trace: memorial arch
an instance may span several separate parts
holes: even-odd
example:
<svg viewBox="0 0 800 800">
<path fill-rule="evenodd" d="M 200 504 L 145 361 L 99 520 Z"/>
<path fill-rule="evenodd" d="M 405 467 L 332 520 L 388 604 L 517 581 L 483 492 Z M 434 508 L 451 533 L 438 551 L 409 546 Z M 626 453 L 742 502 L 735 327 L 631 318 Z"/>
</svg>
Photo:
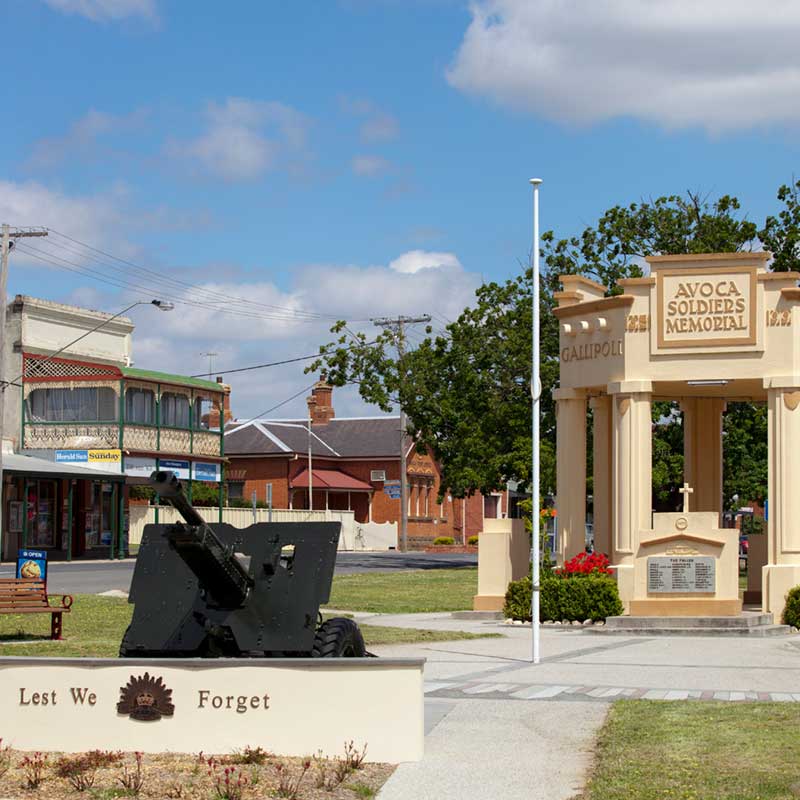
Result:
<svg viewBox="0 0 800 800">
<path fill-rule="evenodd" d="M 769 467 L 768 555 L 762 582 L 762 609 L 780 618 L 787 590 L 800 583 L 800 339 L 795 333 L 800 323 L 800 273 L 773 273 L 766 269 L 769 252 L 650 256 L 650 276 L 619 281 L 622 294 L 607 298 L 605 286 L 578 275 L 562 276 L 554 312 L 560 326 L 560 388 L 555 391 L 557 422 L 557 502 L 560 530 L 559 557 L 567 559 L 583 549 L 586 512 L 586 404 L 593 411 L 594 547 L 610 556 L 627 613 L 658 615 L 738 615 L 737 533 L 722 530 L 722 418 L 727 400 L 763 402 L 768 405 Z M 688 513 L 651 514 L 651 405 L 656 400 L 679 401 L 684 421 L 685 481 L 692 490 Z M 682 560 L 690 582 L 666 586 L 659 572 L 670 561 Z"/>
</svg>

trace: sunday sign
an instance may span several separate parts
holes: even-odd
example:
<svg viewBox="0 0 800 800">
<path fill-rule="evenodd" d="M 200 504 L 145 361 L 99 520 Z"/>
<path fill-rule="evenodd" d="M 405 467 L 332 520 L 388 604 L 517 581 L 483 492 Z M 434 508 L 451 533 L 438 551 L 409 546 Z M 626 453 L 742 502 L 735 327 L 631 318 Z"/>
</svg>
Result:
<svg viewBox="0 0 800 800">
<path fill-rule="evenodd" d="M 756 271 L 749 267 L 718 267 L 720 268 L 659 270 L 657 274 L 659 306 L 658 346 L 662 348 L 681 347 L 755 345 L 756 283 Z"/>
</svg>

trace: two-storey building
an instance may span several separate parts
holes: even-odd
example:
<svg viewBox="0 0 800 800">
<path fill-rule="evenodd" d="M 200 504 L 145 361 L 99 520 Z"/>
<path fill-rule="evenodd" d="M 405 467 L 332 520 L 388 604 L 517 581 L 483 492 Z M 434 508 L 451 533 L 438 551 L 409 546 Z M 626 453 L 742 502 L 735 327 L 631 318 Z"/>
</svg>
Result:
<svg viewBox="0 0 800 800">
<path fill-rule="evenodd" d="M 20 546 L 51 549 L 54 556 L 121 555 L 126 551 L 125 523 L 130 485 L 142 483 L 155 468 L 173 470 L 182 480 L 220 483 L 223 479 L 224 440 L 218 424 L 229 388 L 207 380 L 135 368 L 131 361 L 133 324 L 130 319 L 18 295 L 9 307 L 4 341 L 8 386 L 4 418 L 4 438 L 10 439 L 14 452 L 53 464 L 51 473 L 33 476 L 20 470 L 4 469 L 4 528 L 3 557 L 13 557 Z M 74 468 L 67 476 L 64 465 Z M 74 469 L 83 469 L 83 478 Z"/>
</svg>

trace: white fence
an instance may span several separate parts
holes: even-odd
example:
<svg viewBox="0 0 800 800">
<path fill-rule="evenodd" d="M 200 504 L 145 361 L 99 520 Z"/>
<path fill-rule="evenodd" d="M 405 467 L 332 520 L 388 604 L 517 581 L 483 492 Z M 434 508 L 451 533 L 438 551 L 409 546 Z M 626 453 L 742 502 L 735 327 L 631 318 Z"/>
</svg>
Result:
<svg viewBox="0 0 800 800">
<path fill-rule="evenodd" d="M 341 522 L 342 527 L 338 550 L 386 550 L 397 546 L 397 524 L 356 523 L 353 511 L 317 510 L 319 511 L 272 509 L 271 522 Z M 222 521 L 237 528 L 245 528 L 257 522 L 270 522 L 270 512 L 266 509 L 256 509 L 255 514 L 251 508 L 224 507 Z M 145 525 L 156 523 L 156 506 L 130 505 L 129 544 L 134 545 L 140 544 Z M 159 523 L 170 524 L 179 521 L 180 517 L 176 510 L 170 506 L 159 506 Z M 195 507 L 203 519 L 210 523 L 219 522 L 219 509 L 215 507 Z"/>
</svg>

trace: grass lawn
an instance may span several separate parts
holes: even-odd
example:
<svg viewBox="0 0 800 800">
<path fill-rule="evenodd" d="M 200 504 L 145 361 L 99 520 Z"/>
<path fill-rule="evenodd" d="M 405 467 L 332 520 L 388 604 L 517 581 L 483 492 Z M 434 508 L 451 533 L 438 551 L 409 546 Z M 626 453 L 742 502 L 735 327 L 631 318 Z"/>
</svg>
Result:
<svg viewBox="0 0 800 800">
<path fill-rule="evenodd" d="M 382 613 L 405 613 L 468 610 L 472 608 L 473 597 L 477 592 L 477 568 L 441 569 L 404 571 L 392 573 L 375 573 L 335 576 L 329 605 L 331 608 Z"/>
<path fill-rule="evenodd" d="M 800 703 L 743 703 L 620 701 L 614 705 L 600 734 L 594 772 L 583 800 L 736 800 L 787 800 L 800 795 L 800 737 L 797 732 L 800 725 Z"/>
<path fill-rule="evenodd" d="M 76 595 L 72 612 L 63 616 L 65 641 L 59 642 L 50 641 L 50 616 L 46 614 L 0 615 L 0 655 L 116 657 L 123 634 L 131 619 L 132 607 L 123 599 L 90 595 Z M 360 626 L 368 647 L 375 645 L 480 638 L 486 636 L 457 632 L 445 632 L 375 626 Z M 41 641 L 29 642 L 40 637 Z"/>
</svg>

